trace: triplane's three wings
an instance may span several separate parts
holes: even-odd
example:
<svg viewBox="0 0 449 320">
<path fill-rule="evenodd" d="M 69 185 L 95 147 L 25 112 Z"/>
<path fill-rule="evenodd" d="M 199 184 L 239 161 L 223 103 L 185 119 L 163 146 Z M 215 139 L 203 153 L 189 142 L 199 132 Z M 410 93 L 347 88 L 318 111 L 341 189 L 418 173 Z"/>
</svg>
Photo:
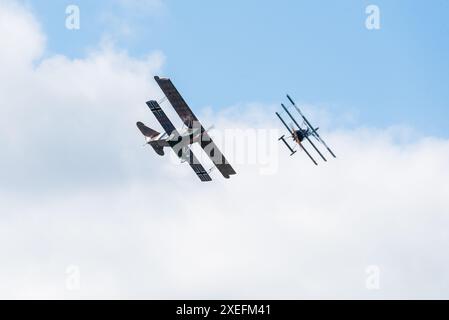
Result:
<svg viewBox="0 0 449 320">
<path fill-rule="evenodd" d="M 308 120 L 297 106 L 291 97 L 287 94 L 287 97 L 288 99 L 300 115 L 303 119 L 309 129 L 310 131 L 311 129 L 312 134 L 328 151 L 335 159 L 336 157 L 336 156 L 330 148 L 321 137 L 318 133 L 316 128 L 313 127 Z"/>
<path fill-rule="evenodd" d="M 297 145 L 299 145 L 312 161 L 315 165 L 319 165 L 318 164 L 308 151 L 307 151 L 302 142 L 303 140 L 307 140 L 310 144 L 324 161 L 328 161 L 321 152 L 308 136 L 312 136 L 325 147 L 334 158 L 336 157 L 332 150 L 328 146 L 318 133 L 318 129 L 311 125 L 311 124 L 301 111 L 296 105 L 292 98 L 288 94 L 287 96 L 288 99 L 299 114 L 303 120 L 303 126 L 305 123 L 306 129 L 302 128 L 300 124 L 296 120 L 285 105 L 281 104 L 284 111 L 294 123 L 289 127 L 285 121 L 277 111 L 276 114 L 291 135 L 289 138 L 293 138 Z M 296 152 L 287 142 L 284 135 L 278 139 L 282 140 L 291 153 L 291 155 L 295 154 Z M 293 126 L 296 125 L 296 128 Z"/>
<path fill-rule="evenodd" d="M 200 145 L 211 159 L 217 168 L 225 178 L 230 178 L 231 174 L 235 176 L 236 172 L 228 162 L 217 146 L 213 141 L 178 91 L 170 79 L 164 78 L 160 78 L 156 76 L 155 79 L 169 101 L 185 125 L 190 128 L 198 127 L 201 131 L 201 138 Z"/>
<path fill-rule="evenodd" d="M 191 149 L 186 145 L 181 148 L 176 148 L 182 138 L 177 130 L 156 101 L 148 101 L 147 104 L 150 109 L 153 113 L 161 125 L 168 135 L 174 137 L 167 142 L 175 152 L 179 158 L 188 162 L 191 167 L 200 179 L 200 180 L 204 182 L 212 180 L 208 173 L 200 163 L 196 157 Z"/>
<path fill-rule="evenodd" d="M 226 179 L 229 179 L 231 175 L 235 175 L 236 173 L 232 166 L 228 163 L 226 159 L 217 146 L 210 137 L 208 133 L 201 126 L 202 138 L 200 144 L 203 149 L 213 162 L 217 168 Z"/>
</svg>

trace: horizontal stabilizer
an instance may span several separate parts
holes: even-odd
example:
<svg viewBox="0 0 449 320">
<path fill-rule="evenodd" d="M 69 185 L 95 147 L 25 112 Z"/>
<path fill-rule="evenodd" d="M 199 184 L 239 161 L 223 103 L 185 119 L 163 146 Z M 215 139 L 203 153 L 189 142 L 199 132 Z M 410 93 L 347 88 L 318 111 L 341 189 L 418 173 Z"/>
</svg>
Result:
<svg viewBox="0 0 449 320">
<path fill-rule="evenodd" d="M 141 122 L 137 122 L 137 124 L 136 124 L 138 128 L 144 136 L 149 138 L 153 138 L 159 135 L 160 135 L 160 133 L 146 126 Z"/>
</svg>

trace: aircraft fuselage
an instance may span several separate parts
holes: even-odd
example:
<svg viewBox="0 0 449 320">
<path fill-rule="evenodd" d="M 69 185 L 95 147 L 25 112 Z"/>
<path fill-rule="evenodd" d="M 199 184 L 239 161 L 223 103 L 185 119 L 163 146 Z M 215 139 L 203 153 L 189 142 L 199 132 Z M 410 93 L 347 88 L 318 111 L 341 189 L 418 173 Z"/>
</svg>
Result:
<svg viewBox="0 0 449 320">
<path fill-rule="evenodd" d="M 188 128 L 183 131 L 179 130 L 178 132 L 182 132 L 179 135 L 175 132 L 168 136 L 164 133 L 152 138 L 146 137 L 147 143 L 158 141 L 164 141 L 168 144 L 177 144 L 175 145 L 181 144 L 178 146 L 190 145 L 201 141 L 201 128 Z"/>
</svg>

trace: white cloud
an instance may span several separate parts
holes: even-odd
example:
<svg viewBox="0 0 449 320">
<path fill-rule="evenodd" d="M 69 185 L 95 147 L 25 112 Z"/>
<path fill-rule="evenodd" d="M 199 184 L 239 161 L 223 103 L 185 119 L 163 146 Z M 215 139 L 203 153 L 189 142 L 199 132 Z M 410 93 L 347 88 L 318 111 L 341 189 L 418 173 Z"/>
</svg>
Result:
<svg viewBox="0 0 449 320">
<path fill-rule="evenodd" d="M 0 75 L 5 75 L 9 72 L 21 72 L 23 68 L 27 68 L 32 61 L 41 55 L 45 44 L 45 36 L 41 33 L 39 24 L 30 12 L 12 1 L 2 0 L 0 4 L 2 8 L 0 12 L 0 30 L 2 30 L 0 41 L 1 50 L 0 51 L 0 60 L 2 71 Z M 6 79 L 0 78 L 2 82 Z M 13 65 L 15 69 L 10 69 Z"/>
<path fill-rule="evenodd" d="M 149 98 L 160 96 L 151 76 L 161 71 L 163 55 L 155 52 L 146 59 L 136 59 L 106 44 L 82 59 L 71 60 L 63 56 L 42 57 L 45 38 L 32 15 L 23 8 L 1 2 L 0 11 L 24 38 L 14 54 L 0 54 L 1 75 L 0 96 L 1 102 L 0 139 L 3 149 L 0 161 L 0 254 L 4 257 L 0 269 L 0 297 L 7 298 L 389 298 L 448 298 L 447 286 L 449 261 L 445 253 L 448 248 L 449 141 L 432 137 L 415 137 L 397 127 L 387 130 L 371 128 L 324 132 L 339 157 L 315 168 L 302 153 L 291 159 L 281 145 L 274 152 L 279 158 L 279 171 L 273 175 L 260 175 L 259 166 L 236 164 L 238 175 L 227 182 L 214 173 L 214 183 L 201 184 L 186 165 L 178 166 L 155 155 L 150 148 L 142 148 L 135 122 L 142 119 L 154 128 L 160 128 L 143 103 Z M 218 128 L 279 128 L 272 114 L 273 107 L 244 105 L 219 112 L 204 110 L 201 117 L 208 125 L 214 120 Z M 365 268 L 371 265 L 380 266 L 380 291 L 370 291 L 365 288 Z M 81 291 L 66 290 L 66 267 L 78 265 L 81 272 Z M 15 39 L 14 30 L 0 23 L 0 39 Z M 234 149 L 225 152 L 233 159 Z"/>
<path fill-rule="evenodd" d="M 114 0 L 115 5 L 101 13 L 99 17 L 100 20 L 105 27 L 103 37 L 113 39 L 119 42 L 124 41 L 128 42 L 133 41 L 139 42 L 144 34 L 146 38 L 156 29 L 155 24 L 159 21 L 161 17 L 165 17 L 166 11 L 165 1 L 161 0 Z"/>
</svg>

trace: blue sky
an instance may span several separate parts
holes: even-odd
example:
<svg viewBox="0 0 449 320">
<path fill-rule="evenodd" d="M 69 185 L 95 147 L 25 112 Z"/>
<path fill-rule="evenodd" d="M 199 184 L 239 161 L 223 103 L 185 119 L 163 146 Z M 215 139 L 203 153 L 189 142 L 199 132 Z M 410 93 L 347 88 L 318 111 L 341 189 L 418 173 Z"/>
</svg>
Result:
<svg viewBox="0 0 449 320">
<path fill-rule="evenodd" d="M 143 10 L 119 4 L 119 0 L 89 1 L 27 1 L 36 13 L 48 37 L 48 54 L 61 53 L 75 58 L 84 56 L 87 49 L 97 46 L 103 37 L 113 38 L 119 48 L 125 49 L 133 56 L 143 56 L 158 49 L 166 56 L 165 75 L 173 78 L 192 106 L 211 105 L 218 108 L 245 102 L 277 103 L 283 101 L 285 92 L 290 92 L 300 102 L 326 106 L 334 114 L 353 112 L 359 125 L 385 127 L 391 125 L 408 125 L 430 135 L 449 136 L 448 120 L 449 82 L 449 24 L 447 17 L 449 2 L 440 0 L 426 1 L 363 1 L 359 0 L 279 1 L 199 1 L 168 0 L 160 7 Z M 81 11 L 81 31 L 71 31 L 64 28 L 65 8 L 69 4 L 78 4 Z M 368 4 L 377 4 L 381 11 L 381 30 L 370 31 L 365 28 L 365 9 Z M 125 25 L 131 30 L 125 34 L 121 31 Z"/>
<path fill-rule="evenodd" d="M 368 31 L 365 27 L 367 1 L 246 1 L 104 0 L 100 1 L 0 0 L 0 143 L 4 148 L 0 161 L 0 237 L 0 254 L 10 257 L 0 265 L 0 298 L 82 298 L 273 299 L 348 298 L 387 299 L 448 298 L 449 256 L 440 254 L 447 251 L 449 222 L 449 130 L 447 125 L 448 77 L 448 1 L 372 1 L 381 9 L 381 31 Z M 144 139 L 134 124 L 140 119 L 156 130 L 163 130 L 143 102 L 162 93 L 149 76 L 162 69 L 162 75 L 172 77 L 205 126 L 217 125 L 212 137 L 239 174 L 227 181 L 215 170 L 211 172 L 214 182 L 204 185 L 172 152 L 161 158 L 149 147 L 143 148 Z M 277 140 L 278 130 L 283 130 L 271 108 L 284 100 L 286 91 L 322 116 L 316 124 L 338 157 L 314 166 L 304 154 L 292 158 Z M 67 4 L 78 4 L 81 10 L 81 31 L 68 31 L 65 27 L 65 11 Z M 81 271 L 81 288 L 71 288 L 72 266 Z M 405 134 L 397 125 L 406 125 L 426 134 L 422 137 Z M 371 279 L 374 269 L 381 286 L 373 289 L 367 282 Z M 355 113 L 356 122 L 340 122 L 347 113 Z M 103 39 L 115 41 L 115 47 L 101 47 Z M 30 12 L 13 2 L 27 3 L 34 12 Z M 328 119 L 334 119 L 339 131 L 329 128 Z M 174 109 L 163 106 L 169 117 L 176 116 Z M 47 37 L 46 52 L 42 55 L 44 33 Z M 208 112 L 206 105 L 226 112 Z M 293 188 L 283 188 L 293 181 L 301 181 Z M 211 168 L 210 160 L 204 159 L 205 168 Z M 192 147 L 198 158 L 200 146 Z M 152 4 L 148 10 L 138 4 Z"/>
</svg>

